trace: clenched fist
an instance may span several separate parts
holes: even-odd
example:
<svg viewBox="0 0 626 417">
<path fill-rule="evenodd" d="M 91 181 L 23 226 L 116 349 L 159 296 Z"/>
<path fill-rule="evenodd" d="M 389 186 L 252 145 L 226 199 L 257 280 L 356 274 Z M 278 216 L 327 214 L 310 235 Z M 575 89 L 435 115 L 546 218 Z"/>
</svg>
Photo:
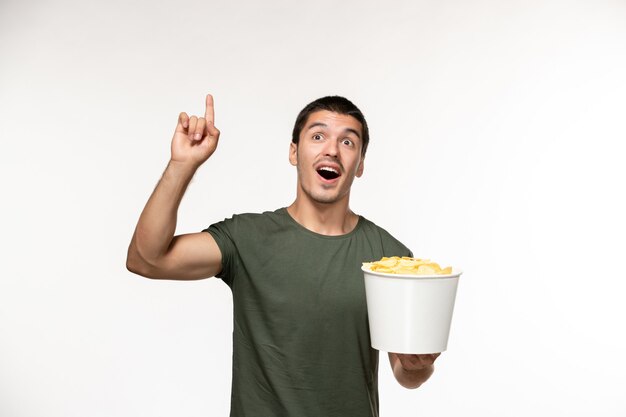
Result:
<svg viewBox="0 0 626 417">
<path fill-rule="evenodd" d="M 389 357 L 394 375 L 399 383 L 406 388 L 414 389 L 418 387 L 428 380 L 434 371 L 433 363 L 441 353 L 425 354 L 411 354 L 393 353 L 389 352 Z"/>
<path fill-rule="evenodd" d="M 192 165 L 195 169 L 203 163 L 213 154 L 217 146 L 220 132 L 214 125 L 214 107 L 212 95 L 208 94 L 206 97 L 206 108 L 204 117 L 193 116 L 189 117 L 185 112 L 180 113 L 171 146 L 171 160 L 177 162 Z"/>
</svg>

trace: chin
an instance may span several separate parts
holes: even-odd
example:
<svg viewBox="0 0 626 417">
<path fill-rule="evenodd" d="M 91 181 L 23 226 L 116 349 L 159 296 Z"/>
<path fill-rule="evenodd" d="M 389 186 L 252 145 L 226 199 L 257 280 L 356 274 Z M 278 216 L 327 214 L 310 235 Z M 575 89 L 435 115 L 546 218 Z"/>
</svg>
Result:
<svg viewBox="0 0 626 417">
<path fill-rule="evenodd" d="M 342 193 L 341 186 L 330 187 L 328 188 L 315 184 L 311 187 L 301 184 L 300 189 L 306 197 L 310 200 L 315 203 L 322 204 L 332 204 L 340 201 L 346 198 L 350 193 Z"/>
<path fill-rule="evenodd" d="M 313 193 L 306 193 L 312 201 L 322 204 L 330 204 L 335 203 L 341 200 L 342 200 L 342 196 L 341 196 L 334 194 L 327 194 L 321 193 L 317 194 Z"/>
<path fill-rule="evenodd" d="M 336 202 L 340 199 L 334 198 L 313 198 L 313 201 L 320 204 L 331 204 Z"/>
</svg>

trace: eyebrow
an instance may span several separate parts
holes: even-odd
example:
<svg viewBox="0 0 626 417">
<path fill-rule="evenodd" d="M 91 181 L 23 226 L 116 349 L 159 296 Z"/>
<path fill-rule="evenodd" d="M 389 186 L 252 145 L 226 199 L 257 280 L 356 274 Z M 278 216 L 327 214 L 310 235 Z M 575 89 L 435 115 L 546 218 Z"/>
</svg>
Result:
<svg viewBox="0 0 626 417">
<path fill-rule="evenodd" d="M 327 125 L 321 122 L 316 122 L 307 127 L 306 131 L 310 130 L 315 127 L 328 127 Z M 350 132 L 354 134 L 360 139 L 361 139 L 359 132 L 354 129 L 350 128 L 347 128 L 343 131 L 346 132 Z"/>
</svg>

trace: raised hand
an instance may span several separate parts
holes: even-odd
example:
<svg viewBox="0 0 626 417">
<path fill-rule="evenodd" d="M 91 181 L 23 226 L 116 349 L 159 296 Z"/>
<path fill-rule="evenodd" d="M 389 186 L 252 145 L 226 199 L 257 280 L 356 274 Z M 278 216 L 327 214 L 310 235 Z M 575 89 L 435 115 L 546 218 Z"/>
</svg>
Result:
<svg viewBox="0 0 626 417">
<path fill-rule="evenodd" d="M 214 125 L 214 107 L 212 95 L 208 94 L 206 97 L 206 108 L 204 117 L 193 116 L 189 117 L 185 112 L 180 113 L 178 121 L 171 145 L 171 160 L 177 162 L 192 165 L 195 169 L 203 163 L 214 153 L 220 136 L 220 132 Z"/>
</svg>

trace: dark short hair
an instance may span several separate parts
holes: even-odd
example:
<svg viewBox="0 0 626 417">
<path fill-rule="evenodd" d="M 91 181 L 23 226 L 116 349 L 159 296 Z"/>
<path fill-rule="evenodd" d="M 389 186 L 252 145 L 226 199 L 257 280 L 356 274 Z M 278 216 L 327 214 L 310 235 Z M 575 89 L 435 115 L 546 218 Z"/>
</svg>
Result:
<svg viewBox="0 0 626 417">
<path fill-rule="evenodd" d="M 353 117 L 361 123 L 362 127 L 362 151 L 361 153 L 364 157 L 369 141 L 369 130 L 364 116 L 360 110 L 349 100 L 343 97 L 334 95 L 320 98 L 310 103 L 303 108 L 297 116 L 292 135 L 292 143 L 298 144 L 299 140 L 299 136 L 310 114 L 317 111 L 325 110 Z"/>
</svg>

